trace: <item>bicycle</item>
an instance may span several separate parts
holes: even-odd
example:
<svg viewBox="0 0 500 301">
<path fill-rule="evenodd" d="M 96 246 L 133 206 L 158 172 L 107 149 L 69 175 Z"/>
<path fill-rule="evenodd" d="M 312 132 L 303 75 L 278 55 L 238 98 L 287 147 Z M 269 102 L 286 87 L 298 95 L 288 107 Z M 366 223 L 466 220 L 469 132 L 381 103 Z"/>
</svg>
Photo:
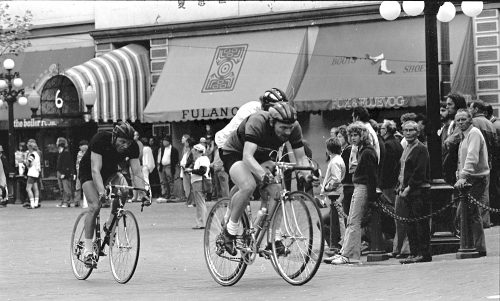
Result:
<svg viewBox="0 0 500 301">
<path fill-rule="evenodd" d="M 108 246 L 108 250 L 111 270 L 114 278 L 118 283 L 125 284 L 131 279 L 137 266 L 140 248 L 140 235 L 137 220 L 132 212 L 124 209 L 126 201 L 121 195 L 120 190 L 134 190 L 146 192 L 149 196 L 149 200 L 142 199 L 141 204 L 141 213 L 144 207 L 151 205 L 151 192 L 148 190 L 126 185 L 116 185 L 108 184 L 106 187 L 106 195 L 107 199 L 113 202 L 118 202 L 118 207 L 116 212 L 108 229 L 103 228 L 104 238 L 101 239 L 100 220 L 99 214 L 97 217 L 93 245 L 96 256 L 96 260 L 95 265 L 87 266 L 84 262 L 84 248 L 85 226 L 84 222 L 87 212 L 82 212 L 76 219 L 71 237 L 70 256 L 73 272 L 76 278 L 80 280 L 86 280 L 97 266 L 100 257 L 107 256 L 105 252 L 105 247 Z M 119 193 L 113 193 L 115 189 Z"/>
<path fill-rule="evenodd" d="M 269 209 L 258 222 L 253 220 L 250 204 L 241 217 L 242 227 L 236 237 L 236 248 L 238 252 L 236 256 L 230 256 L 225 250 L 223 235 L 223 230 L 227 221 L 225 215 L 231 199 L 222 199 L 213 206 L 207 218 L 204 239 L 204 255 L 210 273 L 216 282 L 223 286 L 230 286 L 236 284 L 242 277 L 248 265 L 253 264 L 258 255 L 270 260 L 275 270 L 284 280 L 293 285 L 303 285 L 313 278 L 321 263 L 324 247 L 323 232 L 319 208 L 311 196 L 303 192 L 298 191 L 292 192 L 287 191 L 282 180 L 284 171 L 288 169 L 295 170 L 311 170 L 315 168 L 308 166 L 296 166 L 292 163 L 280 162 L 273 162 L 277 169 L 276 184 L 281 184 L 279 192 L 273 200 L 261 201 L 261 208 Z M 263 240 L 267 233 L 267 240 Z M 267 242 L 263 247 L 262 242 Z"/>
</svg>

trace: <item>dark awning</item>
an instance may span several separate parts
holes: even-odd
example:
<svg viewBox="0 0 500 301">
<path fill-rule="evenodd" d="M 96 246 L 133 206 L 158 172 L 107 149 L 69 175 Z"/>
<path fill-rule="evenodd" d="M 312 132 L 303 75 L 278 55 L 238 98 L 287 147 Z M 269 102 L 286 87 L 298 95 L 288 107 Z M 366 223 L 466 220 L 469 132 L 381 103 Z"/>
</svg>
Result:
<svg viewBox="0 0 500 301">
<path fill-rule="evenodd" d="M 292 29 L 288 30 L 265 31 L 178 39 L 169 41 L 168 56 L 159 80 L 144 113 L 146 122 L 182 121 L 227 118 L 233 117 L 236 108 L 249 101 L 256 100 L 265 90 L 276 87 L 285 91 L 290 98 L 294 97 L 307 65 L 307 40 L 306 29 Z"/>
<path fill-rule="evenodd" d="M 28 92 L 34 85 L 37 90 L 40 90 L 48 79 L 57 74 L 61 73 L 66 69 L 70 67 L 84 62 L 94 57 L 94 47 L 83 47 L 81 48 L 74 48 L 54 50 L 45 51 L 23 52 L 16 56 L 5 56 L 5 58 L 12 58 L 15 62 L 14 72 L 19 72 L 20 76 L 23 80 L 23 86 Z M 21 106 L 16 103 L 14 106 L 14 118 L 19 119 L 30 118 L 32 113 L 30 109 L 29 105 Z M 6 104 L 0 107 L 0 121 L 8 120 L 8 109 Z"/>
<path fill-rule="evenodd" d="M 309 66 L 294 102 L 299 111 L 310 111 L 344 109 L 349 109 L 356 106 L 362 106 L 370 108 L 420 106 L 425 105 L 426 95 L 425 66 L 425 51 L 424 22 L 423 18 L 414 18 L 388 22 L 374 22 L 320 27 L 313 53 Z"/>
</svg>

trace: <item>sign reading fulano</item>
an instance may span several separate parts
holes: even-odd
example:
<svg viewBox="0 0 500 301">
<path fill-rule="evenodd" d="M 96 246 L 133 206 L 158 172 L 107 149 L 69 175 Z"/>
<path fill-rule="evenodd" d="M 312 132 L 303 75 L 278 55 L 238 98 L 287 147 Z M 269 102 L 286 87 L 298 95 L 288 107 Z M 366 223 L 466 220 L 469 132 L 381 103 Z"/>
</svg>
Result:
<svg viewBox="0 0 500 301">
<path fill-rule="evenodd" d="M 14 123 L 14 128 L 40 128 L 57 127 L 58 125 L 57 121 L 55 120 L 47 120 L 27 119 L 15 119 L 13 123 Z"/>
<path fill-rule="evenodd" d="M 245 57 L 248 46 L 248 44 L 242 44 L 240 45 L 230 45 L 217 47 L 211 66 L 204 84 L 201 91 L 203 93 L 226 91 L 232 91 L 234 88 Z"/>
<path fill-rule="evenodd" d="M 397 96 L 395 97 L 379 97 L 351 98 L 333 99 L 332 104 L 332 109 L 351 109 L 355 107 L 364 107 L 369 109 L 376 108 L 392 108 L 407 107 L 409 102 L 410 101 L 402 96 Z"/>
<path fill-rule="evenodd" d="M 238 110 L 238 107 L 231 107 L 233 108 L 225 107 L 219 108 L 197 109 L 186 110 L 182 110 L 182 120 L 195 120 L 206 119 L 231 118 L 235 116 Z"/>
</svg>

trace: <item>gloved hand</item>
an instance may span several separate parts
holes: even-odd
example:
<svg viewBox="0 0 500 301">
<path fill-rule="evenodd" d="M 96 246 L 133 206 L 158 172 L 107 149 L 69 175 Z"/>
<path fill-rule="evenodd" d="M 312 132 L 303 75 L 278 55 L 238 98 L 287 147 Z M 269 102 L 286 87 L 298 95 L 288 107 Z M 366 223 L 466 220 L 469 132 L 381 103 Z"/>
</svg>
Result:
<svg viewBox="0 0 500 301">
<path fill-rule="evenodd" d="M 145 205 L 143 206 L 147 206 L 147 207 L 151 205 L 152 203 L 151 199 L 147 196 L 143 196 L 141 199 L 141 202 Z"/>
<path fill-rule="evenodd" d="M 267 173 L 261 178 L 260 187 L 261 189 L 268 185 L 268 184 L 275 183 L 275 179 L 273 175 L 271 173 Z"/>
</svg>

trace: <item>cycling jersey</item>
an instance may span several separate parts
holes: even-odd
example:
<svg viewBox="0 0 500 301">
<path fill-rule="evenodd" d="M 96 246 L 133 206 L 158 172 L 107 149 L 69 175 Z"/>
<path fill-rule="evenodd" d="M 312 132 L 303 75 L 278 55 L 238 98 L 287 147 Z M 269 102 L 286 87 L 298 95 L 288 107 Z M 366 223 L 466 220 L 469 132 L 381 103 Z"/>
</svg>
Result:
<svg viewBox="0 0 500 301">
<path fill-rule="evenodd" d="M 275 133 L 274 129 L 270 123 L 270 113 L 266 111 L 261 111 L 251 115 L 241 122 L 237 130 L 230 134 L 223 148 L 223 153 L 230 153 L 243 154 L 244 143 L 247 141 L 257 145 L 257 148 L 254 154 L 254 157 L 258 163 L 262 163 L 271 159 L 269 155 L 272 150 L 278 150 L 285 141 L 282 141 Z M 303 147 L 301 126 L 296 121 L 288 139 L 293 149 Z"/>
<path fill-rule="evenodd" d="M 112 142 L 112 132 L 99 132 L 91 140 L 87 151 L 82 158 L 80 164 L 79 177 L 82 184 L 89 180 L 93 180 L 91 168 L 91 153 L 93 152 L 102 155 L 102 163 L 101 174 L 103 181 L 105 181 L 118 171 L 118 164 L 128 159 L 132 159 L 139 158 L 139 147 L 136 141 L 133 141 L 129 148 L 123 153 L 118 153 Z"/>
<path fill-rule="evenodd" d="M 262 110 L 262 103 L 259 101 L 251 101 L 246 103 L 239 108 L 236 114 L 226 126 L 215 134 L 215 142 L 219 148 L 223 148 L 223 147 L 227 140 L 230 135 L 236 130 L 243 120 L 247 118 L 251 114 L 258 112 Z"/>
</svg>

